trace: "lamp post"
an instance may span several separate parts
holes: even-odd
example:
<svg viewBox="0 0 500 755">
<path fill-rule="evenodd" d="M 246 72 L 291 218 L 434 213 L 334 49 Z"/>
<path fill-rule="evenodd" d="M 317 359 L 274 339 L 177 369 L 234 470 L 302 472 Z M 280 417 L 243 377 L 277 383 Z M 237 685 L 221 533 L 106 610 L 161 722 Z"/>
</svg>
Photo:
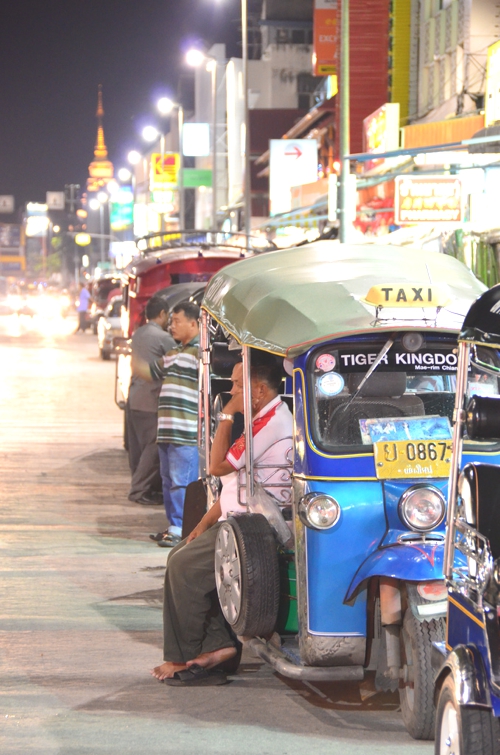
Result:
<svg viewBox="0 0 500 755">
<path fill-rule="evenodd" d="M 184 110 L 181 104 L 174 101 L 167 97 L 161 97 L 157 103 L 157 108 L 161 115 L 168 116 L 176 107 L 178 114 L 179 152 L 178 192 L 179 196 L 179 230 L 185 230 L 185 208 L 184 185 L 183 175 L 184 169 L 183 142 Z"/>
<path fill-rule="evenodd" d="M 212 163 L 212 230 L 217 232 L 217 128 L 217 65 L 218 61 L 215 57 L 207 55 L 199 50 L 194 49 L 186 52 L 186 61 L 190 66 L 199 67 L 203 62 L 207 63 L 207 70 L 210 70 L 211 76 L 211 94 L 212 126 L 211 141 Z"/>
<path fill-rule="evenodd" d="M 106 236 L 104 233 L 104 206 L 106 206 L 109 198 L 107 192 L 103 191 L 99 191 L 96 198 L 92 198 L 89 202 L 89 208 L 95 211 L 99 209 L 100 227 L 100 253 L 101 263 L 106 262 L 105 245 L 105 240 Z"/>
</svg>

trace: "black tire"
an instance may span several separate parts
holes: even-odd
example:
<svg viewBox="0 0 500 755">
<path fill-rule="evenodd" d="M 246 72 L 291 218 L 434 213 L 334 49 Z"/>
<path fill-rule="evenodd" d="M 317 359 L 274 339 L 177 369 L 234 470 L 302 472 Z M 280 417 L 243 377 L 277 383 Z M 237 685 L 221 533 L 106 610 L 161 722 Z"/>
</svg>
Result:
<svg viewBox="0 0 500 755">
<path fill-rule="evenodd" d="M 496 738 L 498 724 L 492 713 L 488 710 L 460 705 L 457 701 L 455 691 L 455 683 L 450 673 L 446 678 L 441 688 L 438 700 L 436 719 L 435 755 L 481 755 L 498 755 L 498 744 Z M 447 745 L 448 738 L 452 741 Z"/>
<path fill-rule="evenodd" d="M 279 567 L 276 541 L 272 529 L 264 516 L 260 514 L 245 514 L 235 517 L 230 517 L 222 524 L 217 537 L 215 558 L 217 591 L 222 612 L 235 633 L 241 636 L 267 636 L 273 632 L 277 621 L 279 602 Z"/>
<path fill-rule="evenodd" d="M 413 614 L 412 609 L 408 608 L 405 613 L 401 635 L 401 658 L 403 669 L 403 678 L 400 682 L 399 694 L 404 725 L 411 736 L 415 739 L 434 739 L 435 717 L 434 694 L 434 674 L 431 661 L 432 647 L 432 642 L 443 642 L 445 638 L 445 619 L 434 619 L 430 621 L 419 621 Z"/>
<path fill-rule="evenodd" d="M 111 358 L 111 354 L 108 350 L 102 349 L 100 349 L 100 355 L 103 361 L 109 361 Z"/>
</svg>

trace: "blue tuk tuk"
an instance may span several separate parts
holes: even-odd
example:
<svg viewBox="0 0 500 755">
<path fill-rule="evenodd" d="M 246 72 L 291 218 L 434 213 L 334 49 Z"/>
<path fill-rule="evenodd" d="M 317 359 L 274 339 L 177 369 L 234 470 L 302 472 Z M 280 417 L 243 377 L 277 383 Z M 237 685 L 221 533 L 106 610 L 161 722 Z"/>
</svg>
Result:
<svg viewBox="0 0 500 755">
<path fill-rule="evenodd" d="M 472 306 L 466 317 L 459 337 L 455 418 L 448 504 L 448 522 L 446 536 L 444 569 L 448 593 L 447 633 L 445 642 L 435 645 L 445 658 L 436 680 L 437 713 L 435 755 L 494 755 L 500 753 L 500 632 L 499 623 L 500 601 L 500 469 L 498 455 L 500 444 L 500 286 L 497 285 L 482 295 Z M 479 462 L 470 458 L 469 449 L 480 442 L 487 453 Z"/>
<path fill-rule="evenodd" d="M 222 269 L 209 281 L 202 304 L 202 401 L 205 454 L 209 456 L 214 410 L 219 400 L 211 388 L 212 335 L 216 334 L 242 353 L 245 390 L 246 498 L 251 503 L 258 460 L 252 454 L 250 367 L 257 350 L 285 359 L 284 399 L 293 405 L 294 429 L 288 464 L 281 473 L 290 477 L 290 505 L 281 506 L 281 514 L 293 532 L 293 545 L 277 541 L 265 516 L 253 513 L 230 517 L 220 531 L 216 552 L 216 577 L 219 600 L 226 619 L 249 647 L 282 675 L 301 680 L 362 680 L 367 670 L 375 671 L 377 689 L 399 690 L 404 723 L 412 737 L 430 740 L 434 735 L 434 717 L 432 656 L 433 642 L 444 641 L 447 602 L 443 570 L 447 486 L 451 454 L 451 428 L 457 373 L 457 335 L 472 301 L 486 289 L 464 265 L 449 256 L 407 248 L 341 245 L 334 241 L 321 241 L 297 248 L 258 255 Z M 500 457 L 500 448 L 472 444 L 463 451 L 468 462 Z M 209 500 L 217 495 L 217 480 L 208 480 Z"/>
</svg>

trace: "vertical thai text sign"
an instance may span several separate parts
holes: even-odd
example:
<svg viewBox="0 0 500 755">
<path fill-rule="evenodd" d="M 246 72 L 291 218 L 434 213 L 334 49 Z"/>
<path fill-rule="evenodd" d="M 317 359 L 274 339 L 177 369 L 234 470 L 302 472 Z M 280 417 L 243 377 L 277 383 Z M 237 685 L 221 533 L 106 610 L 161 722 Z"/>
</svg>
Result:
<svg viewBox="0 0 500 755">
<path fill-rule="evenodd" d="M 337 57 L 338 35 L 337 20 L 338 22 L 338 0 L 315 0 L 314 5 L 313 28 L 313 75 L 318 76 L 336 75 L 337 71 Z"/>
</svg>

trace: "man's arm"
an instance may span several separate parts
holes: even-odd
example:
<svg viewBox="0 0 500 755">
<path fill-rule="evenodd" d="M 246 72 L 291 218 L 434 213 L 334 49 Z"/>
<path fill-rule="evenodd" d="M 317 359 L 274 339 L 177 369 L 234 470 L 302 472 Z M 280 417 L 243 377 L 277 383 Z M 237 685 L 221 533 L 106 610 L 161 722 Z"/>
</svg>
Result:
<svg viewBox="0 0 500 755">
<path fill-rule="evenodd" d="M 231 439 L 233 423 L 231 420 L 220 420 L 211 448 L 209 474 L 220 477 L 235 471 L 234 467 L 226 460 L 226 455 L 231 446 Z M 224 408 L 224 413 L 234 415 L 235 412 L 241 412 L 243 408 L 243 396 L 241 392 L 240 394 L 233 395 Z"/>
<path fill-rule="evenodd" d="M 210 509 L 206 513 L 199 523 L 187 537 L 187 542 L 190 542 L 207 530 L 217 522 L 221 515 L 221 509 L 220 500 L 218 499 Z"/>
<path fill-rule="evenodd" d="M 132 352 L 131 362 L 131 366 L 132 374 L 145 380 L 151 382 L 153 381 L 150 365 L 144 360 L 137 355 Z"/>
</svg>

